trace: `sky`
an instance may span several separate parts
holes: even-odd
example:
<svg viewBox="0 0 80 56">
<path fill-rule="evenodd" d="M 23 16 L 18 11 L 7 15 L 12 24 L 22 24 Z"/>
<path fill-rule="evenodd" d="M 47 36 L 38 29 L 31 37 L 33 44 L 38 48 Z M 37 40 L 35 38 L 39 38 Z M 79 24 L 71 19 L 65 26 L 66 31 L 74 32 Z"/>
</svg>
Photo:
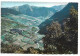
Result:
<svg viewBox="0 0 80 56">
<path fill-rule="evenodd" d="M 4 8 L 9 7 L 20 6 L 26 4 L 33 6 L 44 7 L 51 7 L 57 5 L 55 6 L 60 5 L 65 5 L 69 3 L 65 3 L 61 2 L 63 3 L 59 2 L 55 3 L 57 2 L 50 3 L 52 2 L 47 3 L 49 2 L 1 2 L 1 7 Z"/>
</svg>

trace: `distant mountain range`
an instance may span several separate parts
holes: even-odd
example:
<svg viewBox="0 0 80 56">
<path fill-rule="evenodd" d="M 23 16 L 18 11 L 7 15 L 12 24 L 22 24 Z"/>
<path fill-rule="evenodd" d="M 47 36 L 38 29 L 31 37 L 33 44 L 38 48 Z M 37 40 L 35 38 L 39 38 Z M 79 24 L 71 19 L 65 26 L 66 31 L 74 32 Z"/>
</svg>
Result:
<svg viewBox="0 0 80 56">
<path fill-rule="evenodd" d="M 58 11 L 53 8 L 41 7 L 32 6 L 25 4 L 27 5 L 17 6 L 16 8 L 16 6 L 11 9 L 13 9 L 17 11 L 22 13 L 23 14 L 34 17 L 38 17 L 43 16 L 41 17 L 46 17 L 50 14 L 53 14 Z"/>
<path fill-rule="evenodd" d="M 66 5 L 57 5 L 59 6 L 55 6 L 51 7 L 58 11 L 62 10 Z"/>
<path fill-rule="evenodd" d="M 27 4 L 24 4 L 26 5 L 11 7 L 13 8 L 2 8 L 2 14 L 5 13 L 17 14 L 21 13 L 29 16 L 36 17 L 42 17 L 40 16 L 45 17 L 46 17 L 50 15 L 52 15 L 59 11 L 65 7 L 65 5 L 62 5 L 50 7 L 49 8 L 47 7 L 41 7 L 31 6 Z M 59 8 L 59 9 L 58 10 L 58 8 Z"/>
<path fill-rule="evenodd" d="M 69 17 L 70 10 L 73 5 L 75 9 L 78 10 L 78 3 L 71 3 L 67 4 L 61 11 L 55 13 L 53 16 L 46 20 L 42 23 L 39 25 L 40 31 L 38 32 L 43 34 L 46 33 L 46 26 L 49 26 L 52 22 L 53 21 L 59 21 L 60 23 L 65 19 L 68 17 Z"/>
<path fill-rule="evenodd" d="M 1 16 L 4 16 L 10 19 L 20 23 L 25 24 L 25 25 L 38 25 L 44 21 L 49 18 L 54 14 L 59 11 L 55 9 L 57 7 L 57 8 L 63 8 L 63 5 L 60 5 L 60 6 L 54 6 L 49 8 L 48 7 L 36 7 L 36 6 L 31 6 L 26 4 L 21 6 L 15 6 L 15 7 L 11 7 L 11 8 L 1 8 Z M 54 7 L 56 7 L 54 8 Z M 60 10 L 60 9 L 59 10 Z M 21 22 L 22 21 L 22 22 Z"/>
<path fill-rule="evenodd" d="M 21 14 L 21 13 L 13 9 L 7 8 L 1 8 L 1 15 L 5 15 L 12 14 L 16 15 Z"/>
</svg>

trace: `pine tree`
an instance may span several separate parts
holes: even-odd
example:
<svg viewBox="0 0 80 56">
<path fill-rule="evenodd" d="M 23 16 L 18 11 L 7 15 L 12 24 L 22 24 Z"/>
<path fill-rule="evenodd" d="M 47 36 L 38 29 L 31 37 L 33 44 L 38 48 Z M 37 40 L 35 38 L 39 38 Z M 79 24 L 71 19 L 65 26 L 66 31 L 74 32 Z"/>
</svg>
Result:
<svg viewBox="0 0 80 56">
<path fill-rule="evenodd" d="M 74 53 L 77 53 L 77 47 L 78 35 L 78 12 L 72 5 L 72 8 L 70 10 L 70 18 L 68 18 L 64 27 L 65 30 L 64 31 L 65 33 L 66 43 L 68 43 L 67 48 L 68 49 Z M 65 45 L 66 45 L 66 44 L 65 43 Z M 70 47 L 71 46 L 73 47 Z"/>
</svg>

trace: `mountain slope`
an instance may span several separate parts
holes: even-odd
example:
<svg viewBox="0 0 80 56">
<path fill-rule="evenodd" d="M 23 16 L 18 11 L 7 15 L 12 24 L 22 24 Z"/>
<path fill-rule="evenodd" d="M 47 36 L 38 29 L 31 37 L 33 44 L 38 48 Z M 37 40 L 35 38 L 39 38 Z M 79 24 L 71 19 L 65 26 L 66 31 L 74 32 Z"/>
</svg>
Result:
<svg viewBox="0 0 80 56">
<path fill-rule="evenodd" d="M 41 35 L 37 33 L 38 29 L 36 27 L 32 27 L 26 26 L 17 22 L 14 21 L 10 19 L 5 17 L 1 17 L 1 22 L 2 20 L 1 26 L 2 24 L 1 29 L 1 39 L 2 41 L 0 42 L 8 44 L 13 44 L 18 45 L 25 50 L 30 47 L 39 48 L 39 49 L 43 49 L 43 44 L 42 39 L 44 36 L 45 35 Z"/>
<path fill-rule="evenodd" d="M 63 20 L 68 17 L 69 17 L 70 10 L 73 5 L 75 9 L 78 10 L 78 4 L 76 3 L 70 3 L 68 4 L 60 11 L 56 13 L 50 18 L 46 20 L 42 23 L 39 25 L 40 30 L 39 33 L 46 33 L 46 26 L 50 25 L 52 21 L 56 21 L 56 20 L 60 22 L 61 24 L 62 20 Z"/>
<path fill-rule="evenodd" d="M 41 7 L 31 6 L 26 4 L 26 5 L 19 6 L 11 8 L 22 13 L 26 15 L 36 17 L 41 17 L 39 16 L 45 17 L 49 15 L 49 14 L 53 14 L 58 11 L 53 8 Z"/>
<path fill-rule="evenodd" d="M 28 26 L 33 25 L 35 26 L 38 25 L 46 19 L 47 18 L 43 19 L 43 17 L 36 17 L 38 18 L 30 16 L 22 14 L 19 12 L 13 9 L 9 8 L 1 8 L 1 16 L 4 17 L 8 18 L 16 22 L 18 22 L 25 25 L 30 25 Z"/>
<path fill-rule="evenodd" d="M 15 10 L 8 8 L 1 8 L 1 15 L 5 15 L 12 14 L 16 15 L 21 14 L 21 13 Z"/>
<path fill-rule="evenodd" d="M 66 5 L 57 5 L 59 6 L 55 6 L 51 7 L 58 11 L 62 10 L 65 6 Z"/>
</svg>

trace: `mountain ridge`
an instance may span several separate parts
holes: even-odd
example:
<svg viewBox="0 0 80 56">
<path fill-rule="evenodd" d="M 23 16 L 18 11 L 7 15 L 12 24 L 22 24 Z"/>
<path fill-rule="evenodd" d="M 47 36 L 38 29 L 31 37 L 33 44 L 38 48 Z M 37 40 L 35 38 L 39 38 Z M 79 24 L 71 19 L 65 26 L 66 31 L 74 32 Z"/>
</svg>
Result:
<svg viewBox="0 0 80 56">
<path fill-rule="evenodd" d="M 78 6 L 77 5 L 79 4 L 75 3 L 71 3 L 67 4 L 61 11 L 55 13 L 53 16 L 46 20 L 42 23 L 39 25 L 40 30 L 39 33 L 44 34 L 45 32 L 46 34 L 45 30 L 46 32 L 46 26 L 50 25 L 52 21 L 56 21 L 56 20 L 60 22 L 60 23 L 65 19 L 68 17 L 69 17 L 69 12 L 71 7 L 74 6 L 75 9 L 78 10 Z M 44 32 L 43 31 L 44 28 Z M 42 32 L 43 32 L 43 33 L 42 33 Z"/>
<path fill-rule="evenodd" d="M 3 15 L 7 14 L 5 15 L 12 14 L 16 15 L 21 14 L 21 13 L 17 11 L 10 8 L 1 8 L 1 15 Z"/>
<path fill-rule="evenodd" d="M 25 4 L 25 5 L 14 7 L 11 8 L 22 13 L 23 14 L 30 16 L 37 17 L 43 16 L 44 17 L 48 16 L 48 15 L 51 11 L 53 14 L 58 10 L 56 10 L 52 8 L 42 7 L 32 6 Z M 52 11 L 52 9 L 53 9 L 53 10 Z"/>
</svg>

